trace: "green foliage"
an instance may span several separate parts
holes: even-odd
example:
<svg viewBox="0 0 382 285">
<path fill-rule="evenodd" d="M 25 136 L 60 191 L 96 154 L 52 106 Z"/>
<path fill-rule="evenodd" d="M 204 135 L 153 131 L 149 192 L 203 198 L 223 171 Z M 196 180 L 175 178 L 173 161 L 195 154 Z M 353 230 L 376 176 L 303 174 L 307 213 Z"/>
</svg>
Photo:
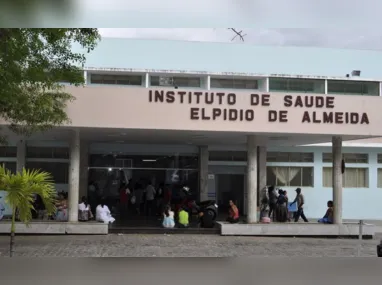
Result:
<svg viewBox="0 0 382 285">
<path fill-rule="evenodd" d="M 40 195 L 47 211 L 48 215 L 55 213 L 56 210 L 55 205 L 55 200 L 56 194 L 52 177 L 50 173 L 44 172 L 37 170 L 29 170 L 23 169 L 23 171 L 14 175 L 2 165 L 0 168 L 0 189 L 1 189 L 7 192 L 6 202 L 14 209 L 18 208 L 19 219 L 26 224 L 30 222 L 32 218 L 33 203 L 34 199 L 34 194 Z M 14 216 L 12 222 L 12 227 L 14 232 Z"/>
<path fill-rule="evenodd" d="M 68 102 L 74 99 L 70 94 L 66 93 L 62 82 L 77 86 L 85 84 L 82 69 L 86 59 L 84 53 L 74 52 L 72 48 L 73 44 L 78 44 L 88 53 L 96 47 L 100 37 L 97 29 L 85 28 L 66 29 L 62 28 L 54 29 L 8 29 L 0 28 L 0 116 L 9 122 L 12 130 L 19 134 L 29 135 L 34 132 L 46 130 L 54 126 L 70 122 L 65 110 Z"/>
</svg>

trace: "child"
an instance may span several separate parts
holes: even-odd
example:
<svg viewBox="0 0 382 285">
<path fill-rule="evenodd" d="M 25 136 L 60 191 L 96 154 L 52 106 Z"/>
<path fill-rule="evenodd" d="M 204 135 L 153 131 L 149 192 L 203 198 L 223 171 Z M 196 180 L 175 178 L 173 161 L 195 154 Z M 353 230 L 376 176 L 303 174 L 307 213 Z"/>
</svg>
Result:
<svg viewBox="0 0 382 285">
<path fill-rule="evenodd" d="M 333 222 L 333 201 L 328 201 L 327 204 L 328 209 L 327 209 L 326 213 L 323 218 L 319 219 L 318 222 L 321 223 L 328 224 L 332 224 Z"/>
<path fill-rule="evenodd" d="M 174 217 L 174 213 L 171 209 L 169 205 L 168 204 L 165 208 L 165 210 L 163 216 L 163 222 L 162 224 L 164 228 L 174 228 L 175 224 Z"/>
<path fill-rule="evenodd" d="M 179 227 L 183 228 L 187 228 L 189 225 L 189 213 L 182 207 L 179 212 L 178 215 L 178 219 Z"/>
</svg>

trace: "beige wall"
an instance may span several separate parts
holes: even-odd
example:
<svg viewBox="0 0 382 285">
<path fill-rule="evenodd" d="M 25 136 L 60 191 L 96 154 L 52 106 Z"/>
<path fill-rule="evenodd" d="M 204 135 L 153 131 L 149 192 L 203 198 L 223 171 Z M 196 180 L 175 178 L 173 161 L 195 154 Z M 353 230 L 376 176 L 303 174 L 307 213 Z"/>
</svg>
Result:
<svg viewBox="0 0 382 285">
<path fill-rule="evenodd" d="M 298 94 L 290 95 L 293 101 L 299 97 L 303 100 L 307 97 L 332 98 L 330 104 L 333 108 L 322 108 L 288 107 L 284 106 L 284 93 L 270 93 L 269 100 L 269 106 L 251 106 L 251 92 L 235 92 L 236 96 L 230 95 L 231 100 L 236 97 L 235 104 L 229 105 L 226 98 L 229 90 L 218 91 L 225 94 L 220 105 L 215 91 L 214 104 L 205 104 L 203 95 L 200 97 L 203 102 L 199 104 L 195 103 L 188 104 L 188 93 L 192 90 L 168 89 L 155 89 L 119 87 L 87 87 L 68 87 L 68 91 L 78 98 L 68 108 L 68 113 L 72 121 L 72 126 L 89 127 L 155 129 L 171 129 L 209 131 L 225 131 L 255 133 L 334 134 L 368 136 L 382 136 L 382 117 L 380 113 L 382 109 L 382 98 L 370 96 L 320 95 Z M 310 119 L 315 111 L 318 119 L 322 119 L 324 112 L 341 112 L 358 113 L 360 118 L 364 111 L 367 115 L 369 124 L 345 123 L 345 115 L 343 115 L 343 123 L 314 123 L 302 122 L 305 111 L 309 111 Z M 205 108 L 206 115 L 211 116 L 213 109 L 238 109 L 249 110 L 248 114 L 254 114 L 254 119 L 249 121 L 236 120 L 232 121 L 226 120 L 221 116 L 213 120 L 201 120 L 201 108 Z M 176 102 L 171 103 L 149 102 L 149 93 L 150 89 L 155 96 L 155 91 L 174 92 L 168 94 L 167 100 Z M 278 111 L 287 111 L 288 122 L 269 122 L 268 117 L 270 110 Z M 180 103 L 180 97 L 175 92 L 187 91 L 184 104 Z M 199 111 L 194 111 L 194 120 L 191 119 L 191 108 L 200 108 Z M 340 115 L 337 115 L 338 122 L 340 121 Z M 220 112 L 215 110 L 215 116 Z"/>
</svg>

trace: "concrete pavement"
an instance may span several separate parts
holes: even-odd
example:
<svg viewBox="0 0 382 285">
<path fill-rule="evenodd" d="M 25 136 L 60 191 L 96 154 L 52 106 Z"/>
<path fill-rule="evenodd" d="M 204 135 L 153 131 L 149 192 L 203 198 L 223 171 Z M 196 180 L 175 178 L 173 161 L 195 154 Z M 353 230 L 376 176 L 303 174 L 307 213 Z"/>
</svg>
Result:
<svg viewBox="0 0 382 285">
<path fill-rule="evenodd" d="M 106 236 L 16 236 L 16 249 L 15 256 L 34 257 L 258 257 L 264 256 L 287 257 L 350 257 L 357 256 L 358 239 L 332 239 L 298 238 L 250 237 L 227 237 L 215 235 L 140 235 L 136 234 L 120 235 L 111 234 Z M 378 234 L 374 240 L 362 240 L 361 257 L 376 257 L 376 247 L 382 235 Z M 9 256 L 9 236 L 0 236 L 0 256 Z"/>
</svg>

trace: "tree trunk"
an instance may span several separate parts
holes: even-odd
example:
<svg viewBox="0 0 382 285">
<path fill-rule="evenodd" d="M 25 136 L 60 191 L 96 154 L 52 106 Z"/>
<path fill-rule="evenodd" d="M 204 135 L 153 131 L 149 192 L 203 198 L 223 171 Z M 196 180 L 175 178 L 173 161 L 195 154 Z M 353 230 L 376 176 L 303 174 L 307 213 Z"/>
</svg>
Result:
<svg viewBox="0 0 382 285">
<path fill-rule="evenodd" d="M 14 207 L 12 211 L 12 217 L 11 228 L 10 245 L 10 257 L 13 257 L 14 250 L 15 234 L 15 223 L 16 211 L 16 207 Z"/>
</svg>

